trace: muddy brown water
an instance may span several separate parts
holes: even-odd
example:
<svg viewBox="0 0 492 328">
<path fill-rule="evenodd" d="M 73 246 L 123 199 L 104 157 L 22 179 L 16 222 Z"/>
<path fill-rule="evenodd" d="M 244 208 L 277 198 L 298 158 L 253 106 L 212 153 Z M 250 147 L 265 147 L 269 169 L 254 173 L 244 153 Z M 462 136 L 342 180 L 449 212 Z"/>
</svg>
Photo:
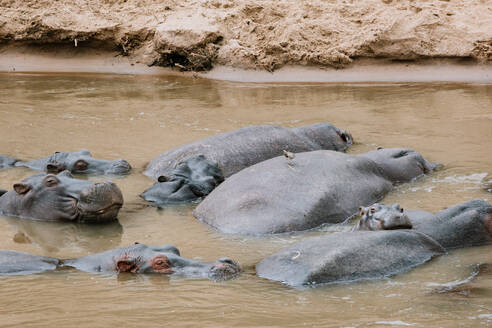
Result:
<svg viewBox="0 0 492 328">
<path fill-rule="evenodd" d="M 485 292 L 466 296 L 433 292 L 443 284 L 466 279 L 475 263 L 492 262 L 492 246 L 455 250 L 407 273 L 383 280 L 320 287 L 315 289 L 294 289 L 255 277 L 254 264 L 276 251 L 309 236 L 346 230 L 348 226 L 331 226 L 307 233 L 264 238 L 224 235 L 195 220 L 191 214 L 195 205 L 173 207 L 161 210 L 148 206 L 137 196 L 153 182 L 140 173 L 149 160 L 168 149 L 193 140 L 255 124 L 273 124 L 292 127 L 324 121 L 349 130 L 357 141 L 349 153 L 360 153 L 380 147 L 412 147 L 430 160 L 444 164 L 444 169 L 416 182 L 400 186 L 385 198 L 384 203 L 399 202 L 402 207 L 436 211 L 457 203 L 476 198 L 492 201 L 492 195 L 480 189 L 480 182 L 492 169 L 492 85 L 430 84 L 241 84 L 175 77 L 48 74 L 0 74 L 0 153 L 24 159 L 35 159 L 57 151 L 90 150 L 95 157 L 109 159 L 125 158 L 135 167 L 133 174 L 115 181 L 123 191 L 126 202 L 119 215 L 119 224 L 98 226 L 38 222 L 0 217 L 0 248 L 62 258 L 81 256 L 138 242 L 158 245 L 172 243 L 187 257 L 209 262 L 226 255 L 243 264 L 244 272 L 238 279 L 223 282 L 152 275 L 98 275 L 69 270 L 25 276 L 0 277 L 0 327 L 60 326 L 65 327 L 103 327 L 123 325 L 133 327 L 387 327 L 402 326 L 425 327 L 492 327 L 492 286 L 483 286 Z M 0 171 L 0 188 L 5 189 L 33 172 L 23 167 Z"/>
</svg>

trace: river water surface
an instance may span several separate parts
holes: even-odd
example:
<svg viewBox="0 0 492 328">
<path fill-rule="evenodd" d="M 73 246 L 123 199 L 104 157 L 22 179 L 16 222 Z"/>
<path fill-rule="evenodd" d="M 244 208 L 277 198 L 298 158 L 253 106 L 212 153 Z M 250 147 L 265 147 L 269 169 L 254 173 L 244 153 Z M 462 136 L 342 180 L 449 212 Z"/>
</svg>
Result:
<svg viewBox="0 0 492 328">
<path fill-rule="evenodd" d="M 78 257 L 139 242 L 156 245 L 172 243 L 179 248 L 183 256 L 210 262 L 222 256 L 234 258 L 242 264 L 244 272 L 239 278 L 224 282 L 153 275 L 98 275 L 69 270 L 25 276 L 0 277 L 0 327 L 17 327 L 286 327 L 492 327 L 492 285 L 488 282 L 469 295 L 436 293 L 438 286 L 469 277 L 474 264 L 492 262 L 492 246 L 455 250 L 407 273 L 383 280 L 305 289 L 294 289 L 255 276 L 254 265 L 266 256 L 306 237 L 348 229 L 347 225 L 332 226 L 305 233 L 264 238 L 224 235 L 197 221 L 191 214 L 195 205 L 172 207 L 160 210 L 148 206 L 137 196 L 153 182 L 141 174 L 146 163 L 169 148 L 201 138 L 255 124 L 272 124 L 292 127 L 326 121 L 351 132 L 357 142 L 348 152 L 355 154 L 383 147 L 407 147 L 417 150 L 429 160 L 444 164 L 444 169 L 413 183 L 400 186 L 385 198 L 384 203 L 400 203 L 403 208 L 438 211 L 448 206 L 476 198 L 492 201 L 492 194 L 481 189 L 480 183 L 487 173 L 492 173 L 492 85 L 428 84 L 240 84 L 178 77 L 40 74 L 0 74 L 0 153 L 27 160 L 44 157 L 56 151 L 76 151 L 88 148 L 96 158 L 128 160 L 135 169 L 130 176 L 113 179 L 123 191 L 126 202 L 119 215 L 119 223 L 101 226 L 36 222 L 0 216 L 0 248 L 62 258 Z M 33 172 L 24 167 L 0 171 L 0 188 L 7 189 Z"/>
</svg>

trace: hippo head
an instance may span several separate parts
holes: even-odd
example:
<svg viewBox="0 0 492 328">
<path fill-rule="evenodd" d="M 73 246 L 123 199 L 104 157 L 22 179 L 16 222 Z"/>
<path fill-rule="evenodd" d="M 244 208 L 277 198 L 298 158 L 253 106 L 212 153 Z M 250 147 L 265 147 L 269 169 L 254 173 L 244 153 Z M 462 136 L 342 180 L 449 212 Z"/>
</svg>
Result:
<svg viewBox="0 0 492 328">
<path fill-rule="evenodd" d="M 29 162 L 17 162 L 15 166 L 25 166 L 35 170 L 56 174 L 61 172 L 67 170 L 75 174 L 93 174 L 100 175 L 104 174 L 115 175 L 122 175 L 130 173 L 131 167 L 129 163 L 123 159 L 115 160 L 116 161 L 94 159 L 88 150 L 82 150 L 78 152 L 57 152 L 46 158 Z"/>
<path fill-rule="evenodd" d="M 202 155 L 196 155 L 185 160 L 179 163 L 169 176 L 160 176 L 157 183 L 142 193 L 141 198 L 159 205 L 188 202 L 196 200 L 207 195 L 219 184 L 224 180 L 222 173 L 216 162 L 209 161 Z"/>
<path fill-rule="evenodd" d="M 427 161 L 418 153 L 410 149 L 400 148 L 387 148 L 389 149 L 379 148 L 378 150 L 369 152 L 360 156 L 367 157 L 374 161 L 379 167 L 385 176 L 394 183 L 401 183 L 410 181 L 425 174 L 432 172 L 435 169 L 441 166 L 440 164 L 435 164 Z"/>
<path fill-rule="evenodd" d="M 412 229 L 412 225 L 410 219 L 404 212 L 403 208 L 400 208 L 399 204 L 394 204 L 391 206 L 376 203 L 369 207 L 359 207 L 361 218 L 353 230 L 355 231 L 360 230 L 370 230 L 372 231 L 379 230 Z"/>
<path fill-rule="evenodd" d="M 129 247 L 117 249 L 77 259 L 69 260 L 65 260 L 63 264 L 88 272 L 98 272 L 109 273 L 113 272 L 173 274 L 183 276 L 197 278 L 208 278 L 214 280 L 223 280 L 232 278 L 238 275 L 242 268 L 233 260 L 226 258 L 222 258 L 214 262 L 210 263 L 199 262 L 181 257 L 179 251 L 176 247 L 171 245 L 159 246 L 151 246 L 137 243 Z"/>
<path fill-rule="evenodd" d="M 38 220 L 61 221 L 102 222 L 114 220 L 123 203 L 123 198 L 121 192 L 117 186 L 111 182 L 97 183 L 73 178 L 70 172 L 66 171 L 56 174 L 39 174 L 33 175 L 14 185 L 12 190 L 0 197 L 0 211 L 7 215 L 29 218 Z"/>
<path fill-rule="evenodd" d="M 339 151 L 343 151 L 353 144 L 353 139 L 351 134 L 347 131 L 338 128 L 329 123 L 324 122 L 301 127 L 293 129 L 296 133 L 304 136 L 316 143 L 323 149 L 327 149 Z"/>
</svg>

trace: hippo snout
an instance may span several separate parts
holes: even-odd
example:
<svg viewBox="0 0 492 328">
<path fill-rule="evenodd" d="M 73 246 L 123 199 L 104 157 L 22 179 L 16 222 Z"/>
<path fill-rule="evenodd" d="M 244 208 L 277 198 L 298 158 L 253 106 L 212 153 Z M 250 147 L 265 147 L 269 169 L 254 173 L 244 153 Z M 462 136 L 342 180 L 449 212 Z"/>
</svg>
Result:
<svg viewBox="0 0 492 328">
<path fill-rule="evenodd" d="M 212 264 L 209 273 L 209 278 L 215 280 L 223 280 L 230 279 L 236 276 L 241 272 L 241 268 L 239 264 L 235 261 L 229 258 L 222 258 Z"/>
<path fill-rule="evenodd" d="M 127 174 L 131 171 L 132 167 L 131 166 L 126 160 L 120 159 L 118 160 L 117 160 L 112 163 L 110 168 L 107 173 L 112 174 Z"/>
<path fill-rule="evenodd" d="M 80 213 L 79 217 L 81 221 L 99 222 L 103 222 L 115 220 L 120 209 L 124 202 L 122 194 L 119 188 L 113 182 L 106 182 L 102 183 L 98 183 L 81 191 L 77 207 L 78 207 Z"/>
</svg>

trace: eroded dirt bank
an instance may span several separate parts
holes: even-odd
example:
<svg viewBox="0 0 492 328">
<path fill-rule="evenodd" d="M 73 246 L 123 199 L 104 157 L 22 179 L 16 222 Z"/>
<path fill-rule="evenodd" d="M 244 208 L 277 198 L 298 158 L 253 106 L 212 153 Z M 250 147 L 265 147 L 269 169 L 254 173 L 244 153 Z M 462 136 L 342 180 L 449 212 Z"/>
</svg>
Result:
<svg viewBox="0 0 492 328">
<path fill-rule="evenodd" d="M 492 8 L 489 0 L 405 0 L 397 1 L 387 0 L 333 1 L 315 0 L 309 1 L 241 0 L 45 0 L 0 0 L 0 53 L 20 47 L 32 47 L 36 53 L 40 48 L 69 49 L 66 55 L 82 52 L 90 57 L 92 51 L 105 51 L 113 56 L 124 56 L 126 61 L 136 65 L 175 67 L 182 70 L 207 71 L 215 65 L 272 71 L 288 65 L 344 68 L 363 58 L 378 58 L 400 61 L 440 58 L 465 59 L 480 63 L 490 63 L 492 59 Z"/>
</svg>

